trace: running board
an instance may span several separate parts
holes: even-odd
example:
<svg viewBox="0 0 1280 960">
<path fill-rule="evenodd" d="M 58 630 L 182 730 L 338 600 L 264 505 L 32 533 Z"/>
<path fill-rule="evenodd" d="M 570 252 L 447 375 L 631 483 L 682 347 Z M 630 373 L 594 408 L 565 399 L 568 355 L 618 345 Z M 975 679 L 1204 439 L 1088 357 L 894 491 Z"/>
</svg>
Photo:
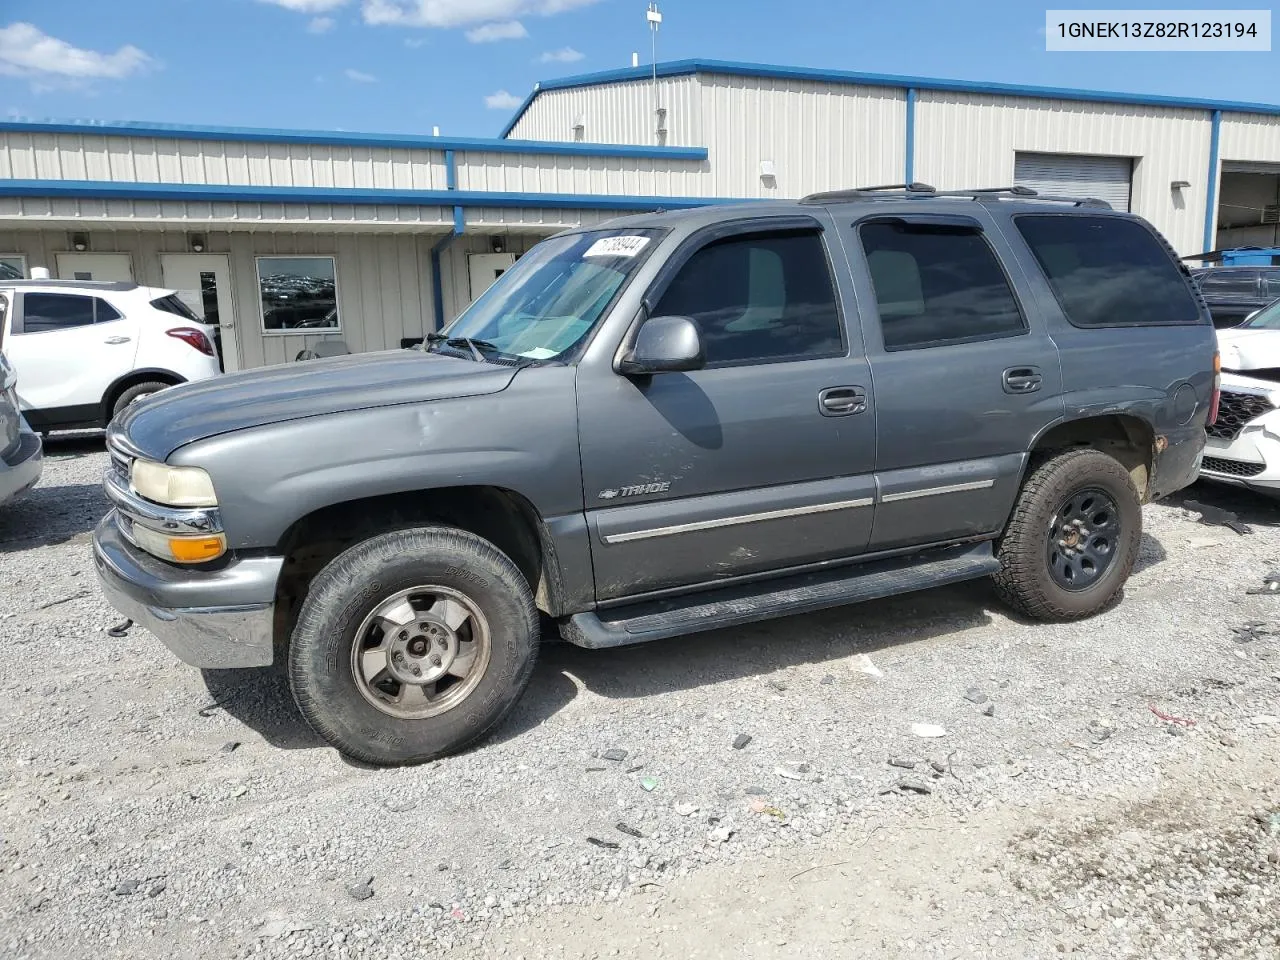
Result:
<svg viewBox="0 0 1280 960">
<path fill-rule="evenodd" d="M 725 587 L 674 598 L 642 602 L 600 612 L 578 613 L 558 622 L 564 641 L 590 649 L 622 646 L 820 610 L 988 576 L 1000 570 L 990 542 L 976 544 L 786 577 L 778 580 Z"/>
</svg>

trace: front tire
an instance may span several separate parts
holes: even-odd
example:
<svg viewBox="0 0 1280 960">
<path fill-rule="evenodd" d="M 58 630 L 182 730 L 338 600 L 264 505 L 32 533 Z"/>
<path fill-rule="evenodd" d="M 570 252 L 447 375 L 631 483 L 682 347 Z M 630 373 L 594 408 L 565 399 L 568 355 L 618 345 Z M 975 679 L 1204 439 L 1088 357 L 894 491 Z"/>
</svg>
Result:
<svg viewBox="0 0 1280 960">
<path fill-rule="evenodd" d="M 358 543 L 335 558 L 315 577 L 300 612 L 287 657 L 290 684 L 300 712 L 319 735 L 348 757 L 378 765 L 418 764 L 462 749 L 486 735 L 501 721 L 527 686 L 536 658 L 540 624 L 529 586 L 514 563 L 488 541 L 453 527 L 429 526 L 386 533 Z"/>
<path fill-rule="evenodd" d="M 996 551 L 1002 569 L 993 577 L 1001 599 L 1018 612 L 1037 620 L 1068 621 L 1089 617 L 1108 607 L 1119 595 L 1132 570 L 1138 554 L 1142 526 L 1141 502 L 1128 471 L 1115 459 L 1094 449 L 1075 449 L 1058 454 L 1035 467 L 1022 488 L 1011 519 Z"/>
<path fill-rule="evenodd" d="M 123 391 L 115 401 L 112 408 L 112 419 L 119 415 L 123 410 L 133 403 L 148 396 L 168 388 L 171 384 L 160 381 L 147 381 L 134 385 Z"/>
</svg>

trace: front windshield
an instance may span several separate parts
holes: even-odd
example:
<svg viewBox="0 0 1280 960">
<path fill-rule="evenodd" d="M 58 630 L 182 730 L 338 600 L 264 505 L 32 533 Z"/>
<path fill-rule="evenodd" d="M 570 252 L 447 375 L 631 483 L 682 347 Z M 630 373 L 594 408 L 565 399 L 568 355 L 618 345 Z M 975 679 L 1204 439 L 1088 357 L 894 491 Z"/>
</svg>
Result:
<svg viewBox="0 0 1280 960">
<path fill-rule="evenodd" d="M 1261 329 L 1280 330 L 1280 299 L 1277 299 L 1267 306 L 1263 308 L 1242 326 L 1251 329 Z"/>
<path fill-rule="evenodd" d="M 582 342 L 617 294 L 657 243 L 659 231 L 634 229 L 593 231 L 552 238 L 535 246 L 443 331 L 436 350 L 444 346 L 467 353 L 473 343 L 484 356 L 493 353 L 534 361 L 557 358 Z"/>
</svg>

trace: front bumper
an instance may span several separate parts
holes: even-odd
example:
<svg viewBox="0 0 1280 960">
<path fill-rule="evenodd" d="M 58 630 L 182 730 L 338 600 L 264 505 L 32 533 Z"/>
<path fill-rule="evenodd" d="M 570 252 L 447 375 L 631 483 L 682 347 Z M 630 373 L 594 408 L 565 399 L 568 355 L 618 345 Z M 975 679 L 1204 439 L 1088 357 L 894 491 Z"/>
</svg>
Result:
<svg viewBox="0 0 1280 960">
<path fill-rule="evenodd" d="M 5 502 L 23 493 L 37 483 L 42 473 L 43 461 L 42 443 L 39 435 L 30 431 L 24 430 L 19 433 L 19 443 L 16 449 L 0 460 L 0 503 Z"/>
<path fill-rule="evenodd" d="M 93 550 L 97 573 L 108 602 L 122 614 L 150 631 L 181 661 L 204 670 L 267 666 L 273 662 L 274 597 L 283 559 L 278 557 L 256 557 L 234 560 L 215 570 L 177 567 L 154 558 L 129 543 L 121 533 L 115 509 L 100 522 L 94 533 Z"/>
</svg>

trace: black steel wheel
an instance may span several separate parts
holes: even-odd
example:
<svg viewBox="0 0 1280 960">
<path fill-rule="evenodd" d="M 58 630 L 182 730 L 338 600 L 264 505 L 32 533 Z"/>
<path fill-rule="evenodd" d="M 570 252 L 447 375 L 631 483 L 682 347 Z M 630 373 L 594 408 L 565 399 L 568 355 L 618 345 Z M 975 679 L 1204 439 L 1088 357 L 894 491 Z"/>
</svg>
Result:
<svg viewBox="0 0 1280 960">
<path fill-rule="evenodd" d="M 1065 590 L 1076 591 L 1087 589 L 1103 577 L 1115 559 L 1117 546 L 1122 535 L 1119 509 L 1112 497 L 1101 489 L 1090 487 L 1067 498 L 1055 513 L 1048 534 L 1048 560 L 1050 572 L 1055 582 Z"/>
</svg>

